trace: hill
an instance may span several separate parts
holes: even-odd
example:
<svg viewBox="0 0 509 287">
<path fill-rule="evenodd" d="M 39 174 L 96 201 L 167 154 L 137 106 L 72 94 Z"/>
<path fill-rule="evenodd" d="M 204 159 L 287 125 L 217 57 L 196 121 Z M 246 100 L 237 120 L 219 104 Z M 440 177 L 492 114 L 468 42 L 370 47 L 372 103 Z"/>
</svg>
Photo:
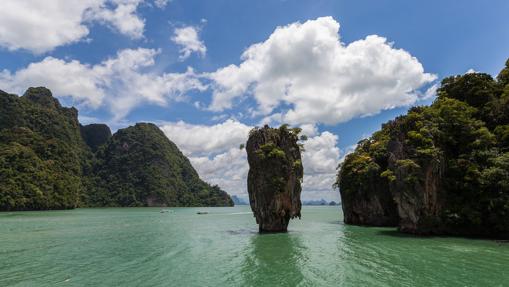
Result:
<svg viewBox="0 0 509 287">
<path fill-rule="evenodd" d="M 40 87 L 28 89 L 22 97 L 0 91 L 0 211 L 62 209 L 89 206 L 233 206 L 231 198 L 217 186 L 212 186 L 202 181 L 188 160 L 168 138 L 153 124 L 137 124 L 133 127 L 122 129 L 113 135 L 108 126 L 101 124 L 82 126 L 78 120 L 78 111 L 74 108 L 62 107 L 47 88 Z"/>
<path fill-rule="evenodd" d="M 369 138 L 359 142 L 355 152 L 347 156 L 338 173 L 337 183 L 340 188 L 346 223 L 363 225 L 398 226 L 401 231 L 418 234 L 444 234 L 509 238 L 509 60 L 506 65 L 495 80 L 488 74 L 472 73 L 446 78 L 438 90 L 438 97 L 431 106 L 411 108 L 408 113 L 385 124 Z"/>
</svg>

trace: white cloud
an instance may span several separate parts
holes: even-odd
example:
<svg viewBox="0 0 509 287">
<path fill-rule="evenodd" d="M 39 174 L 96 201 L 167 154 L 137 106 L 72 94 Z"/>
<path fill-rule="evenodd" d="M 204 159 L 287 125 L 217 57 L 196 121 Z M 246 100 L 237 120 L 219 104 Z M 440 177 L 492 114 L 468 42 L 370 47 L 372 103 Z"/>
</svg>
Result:
<svg viewBox="0 0 509 287">
<path fill-rule="evenodd" d="M 157 7 L 160 8 L 165 8 L 168 3 L 171 0 L 155 0 L 154 2 Z"/>
<path fill-rule="evenodd" d="M 337 166 L 340 160 L 340 151 L 337 146 L 338 140 L 338 136 L 326 131 L 319 135 L 309 138 L 304 144 L 305 151 L 303 152 L 302 156 L 304 171 L 303 189 L 306 194 L 306 198 L 311 199 L 319 199 L 324 198 L 330 200 L 332 199 L 337 200 L 338 196 L 336 192 L 332 188 L 332 186 L 335 181 Z"/>
<path fill-rule="evenodd" d="M 340 151 L 337 146 L 338 136 L 326 131 L 314 137 L 310 137 L 307 141 L 304 142 L 305 151 L 303 154 L 303 163 L 305 174 L 312 175 L 324 173 L 335 173 L 335 171 L 339 161 Z"/>
<path fill-rule="evenodd" d="M 132 38 L 142 38 L 144 29 L 144 20 L 136 12 L 138 6 L 145 0 L 50 0 L 46 1 L 38 0 L 2 0 L 0 12 L 0 46 L 12 50 L 25 49 L 35 53 L 44 53 L 60 46 L 77 42 L 84 39 L 89 33 L 87 25 L 93 22 L 97 22 L 105 24 L 117 31 Z"/>
<path fill-rule="evenodd" d="M 160 126 L 169 139 L 173 141 L 183 152 L 187 156 L 202 178 L 208 182 L 218 185 L 230 194 L 247 197 L 246 181 L 249 168 L 245 149 L 239 149 L 239 145 L 247 141 L 248 134 L 252 127 L 232 119 L 228 119 L 222 123 L 213 125 L 195 125 L 183 122 L 165 123 Z M 339 196 L 332 188 L 335 178 L 336 168 L 340 160 L 340 151 L 337 147 L 338 137 L 330 132 L 324 132 L 311 138 L 304 142 L 305 151 L 303 155 L 303 163 L 305 172 L 302 198 L 307 199 L 317 199 L 324 198 L 330 200 L 337 200 Z"/>
<path fill-rule="evenodd" d="M 240 144 L 245 144 L 251 127 L 232 119 L 229 119 L 221 123 L 209 126 L 205 125 L 195 125 L 186 123 L 182 121 L 174 123 L 167 123 L 162 125 L 161 128 L 169 138 L 173 141 L 182 149 L 185 154 L 190 155 L 216 154 L 227 151 L 233 148 L 239 149 Z"/>
<path fill-rule="evenodd" d="M 29 86 L 46 86 L 58 97 L 69 97 L 81 104 L 96 108 L 106 104 L 116 120 L 120 120 L 134 107 L 143 102 L 164 106 L 170 101 L 179 101 L 185 99 L 185 93 L 191 90 L 206 90 L 191 68 L 184 73 L 168 73 L 158 74 L 147 72 L 146 69 L 155 63 L 155 58 L 158 53 L 156 50 L 139 48 L 119 51 L 116 56 L 96 65 L 83 64 L 76 60 L 66 61 L 48 56 L 40 62 L 30 64 L 25 68 L 19 70 L 14 73 L 5 70 L 0 73 L 0 88 L 10 92 L 21 93 Z"/>
<path fill-rule="evenodd" d="M 247 195 L 246 182 L 248 169 L 247 158 L 245 150 L 239 148 L 240 144 L 245 144 L 251 127 L 232 119 L 228 119 L 222 123 L 211 125 L 195 125 L 179 121 L 180 122 L 162 124 L 160 127 L 169 139 L 175 143 L 190 160 L 193 165 L 197 170 L 201 178 L 210 183 L 219 185 L 223 189 L 232 195 Z"/>
<path fill-rule="evenodd" d="M 204 43 L 200 39 L 198 33 L 199 32 L 198 28 L 191 26 L 186 26 L 188 27 L 176 28 L 175 31 L 174 36 L 170 39 L 174 42 L 181 47 L 180 52 L 180 59 L 183 60 L 187 59 L 192 53 L 196 53 L 202 57 L 204 57 L 207 52 L 207 48 Z"/>
<path fill-rule="evenodd" d="M 316 125 L 310 124 L 305 124 L 300 126 L 301 130 L 302 128 L 301 135 L 309 136 L 307 137 L 314 136 L 318 133 L 318 129 Z"/>
<path fill-rule="evenodd" d="M 247 176 L 249 168 L 247 161 L 246 151 L 243 149 L 241 150 L 237 147 L 233 147 L 222 153 L 212 156 L 191 156 L 190 160 L 192 164 L 197 170 L 201 178 L 209 183 L 216 184 L 231 195 L 240 195 L 246 198 L 247 196 Z"/>
<path fill-rule="evenodd" d="M 88 20 L 94 20 L 105 23 L 106 25 L 110 26 L 117 31 L 134 39 L 140 38 L 143 36 L 144 28 L 144 19 L 140 18 L 136 13 L 139 4 L 143 2 L 143 0 L 109 0 L 98 7 L 94 7 L 85 12 L 85 18 Z M 108 4 L 112 4 L 116 7 L 113 9 L 108 9 Z"/>
<path fill-rule="evenodd" d="M 174 36 L 172 37 L 172 41 L 176 43 L 177 45 L 181 46 L 180 53 L 180 59 L 183 60 L 189 57 L 192 53 L 196 53 L 202 57 L 204 57 L 206 53 L 206 47 L 203 42 L 199 38 L 199 29 L 195 27 L 191 26 L 186 26 L 188 27 L 176 28 L 174 32 Z"/>
<path fill-rule="evenodd" d="M 311 124 L 320 123 L 333 124 L 347 121 L 355 117 L 376 114 L 382 110 L 411 104 L 415 102 L 421 94 L 415 90 L 435 80 L 436 76 L 426 73 L 418 60 L 402 49 L 395 49 L 385 38 L 373 35 L 346 45 L 340 42 L 339 33 L 339 24 L 331 17 L 324 17 L 302 23 L 295 23 L 282 27 L 278 27 L 266 41 L 252 45 L 243 54 L 241 64 L 227 66 L 207 75 L 214 83 L 213 99 L 209 109 L 217 111 L 231 108 L 234 102 L 250 94 L 257 100 L 259 113 L 269 115 L 276 108 L 285 103 L 291 107 L 281 115 L 283 121 L 293 124 Z"/>
<path fill-rule="evenodd" d="M 425 92 L 421 97 L 421 99 L 429 99 L 435 97 L 437 95 L 437 91 L 439 87 L 439 85 L 440 84 L 436 83 L 434 84 L 428 88 Z"/>
</svg>

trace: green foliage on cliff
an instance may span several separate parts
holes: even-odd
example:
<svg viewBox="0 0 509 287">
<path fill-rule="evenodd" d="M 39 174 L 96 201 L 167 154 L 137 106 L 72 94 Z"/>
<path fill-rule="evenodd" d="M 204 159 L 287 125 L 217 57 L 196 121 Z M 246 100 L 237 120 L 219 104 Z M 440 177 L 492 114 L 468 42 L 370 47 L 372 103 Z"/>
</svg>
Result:
<svg viewBox="0 0 509 287">
<path fill-rule="evenodd" d="M 297 143 L 299 139 L 300 128 L 289 128 L 289 124 L 282 124 L 279 128 L 275 129 L 271 129 L 271 136 L 275 139 L 260 145 L 254 152 L 259 160 L 264 161 L 269 165 L 272 163 L 284 163 L 284 169 L 292 169 L 296 170 L 299 176 L 299 180 L 302 180 L 303 174 L 302 169 L 303 171 L 302 163 L 300 159 L 295 160 L 290 165 L 286 164 L 289 160 L 287 153 L 282 149 L 276 145 L 274 141 L 278 141 L 284 139 L 294 143 L 299 147 L 298 152 L 304 151 L 300 144 Z M 255 132 L 259 130 L 258 128 L 255 128 L 250 131 L 250 136 L 252 136 Z M 272 181 L 277 182 L 281 182 L 280 178 L 277 178 Z M 297 151 L 292 151 L 292 153 Z"/>
<path fill-rule="evenodd" d="M 80 132 L 83 139 L 88 146 L 95 152 L 101 145 L 105 144 L 112 135 L 110 128 L 104 124 L 90 124 L 85 126 L 80 125 Z"/>
<path fill-rule="evenodd" d="M 509 148 L 509 69 L 507 65 L 495 81 L 489 74 L 473 73 L 445 78 L 438 90 L 438 97 L 431 106 L 411 108 L 407 114 L 385 124 L 371 138 L 361 141 L 354 152 L 347 156 L 339 171 L 336 183 L 344 194 L 360 193 L 365 188 L 370 188 L 369 183 L 380 181 L 388 181 L 393 191 L 411 195 L 420 191 L 419 186 L 425 186 L 434 173 L 439 179 L 438 203 L 441 208 L 437 220 L 453 233 L 486 235 L 498 233 L 509 234 L 509 156 L 507 152 Z"/>
<path fill-rule="evenodd" d="M 0 91 L 0 210 L 21 210 L 74 208 L 79 205 L 79 195 L 82 190 L 82 183 L 81 178 L 85 147 L 79 134 L 77 112 L 74 108 L 63 108 L 52 96 L 50 91 L 44 88 L 29 88 L 23 97 L 7 94 Z"/>
<path fill-rule="evenodd" d="M 96 183 L 96 189 L 88 195 L 87 204 L 94 206 L 230 206 L 234 204 L 228 195 L 218 187 L 209 185 L 201 180 L 189 161 L 179 150 L 175 144 L 169 140 L 156 125 L 145 123 L 139 123 L 134 126 L 119 130 L 98 150 L 94 167 L 94 172 Z"/>
<path fill-rule="evenodd" d="M 120 131 L 112 137 L 108 126 L 99 124 L 80 126 L 77 117 L 78 113 L 76 109 L 62 107 L 47 88 L 31 88 L 21 97 L 0 91 L 0 211 L 11 210 L 30 210 L 65 209 L 83 206 L 149 206 L 154 205 L 187 206 L 229 206 L 233 204 L 229 196 L 217 186 L 211 186 L 200 179 L 188 160 L 178 149 L 157 127 L 151 124 L 140 124 Z"/>
</svg>

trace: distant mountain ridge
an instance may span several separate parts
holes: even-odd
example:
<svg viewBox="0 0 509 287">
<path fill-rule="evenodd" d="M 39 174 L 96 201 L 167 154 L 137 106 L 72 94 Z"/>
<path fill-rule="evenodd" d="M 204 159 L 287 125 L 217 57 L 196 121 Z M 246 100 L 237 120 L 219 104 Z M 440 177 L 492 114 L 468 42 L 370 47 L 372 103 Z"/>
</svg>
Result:
<svg viewBox="0 0 509 287">
<path fill-rule="evenodd" d="M 79 125 L 77 109 L 63 107 L 47 88 L 39 87 L 28 89 L 22 97 L 0 91 L 0 211 L 25 210 L 64 209 L 88 206 L 232 206 L 233 202 L 228 194 L 216 186 L 212 186 L 201 180 L 189 161 L 171 141 L 153 124 L 143 123 L 123 129 L 112 135 L 108 126 L 103 124 Z"/>
<path fill-rule="evenodd" d="M 247 201 L 242 198 L 240 198 L 235 195 L 231 196 L 231 197 L 234 203 L 234 205 L 249 205 L 249 202 Z"/>
<path fill-rule="evenodd" d="M 337 205 L 339 204 L 334 201 L 326 201 L 326 200 L 322 198 L 321 200 L 306 200 L 302 202 L 303 205 L 314 206 L 332 205 Z"/>
</svg>

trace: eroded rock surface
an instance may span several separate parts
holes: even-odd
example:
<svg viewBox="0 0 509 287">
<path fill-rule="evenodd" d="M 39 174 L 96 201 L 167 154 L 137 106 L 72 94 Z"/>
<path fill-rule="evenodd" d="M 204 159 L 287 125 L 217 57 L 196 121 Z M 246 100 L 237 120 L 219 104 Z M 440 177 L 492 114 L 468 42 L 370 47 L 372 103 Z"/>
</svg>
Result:
<svg viewBox="0 0 509 287">
<path fill-rule="evenodd" d="M 290 219 L 301 216 L 301 202 L 300 197 L 303 172 L 298 135 L 300 129 L 288 129 L 285 124 L 279 128 L 271 128 L 267 126 L 253 129 L 250 133 L 246 148 L 250 168 L 248 176 L 248 190 L 251 208 L 258 224 L 260 232 L 285 232 Z"/>
</svg>

